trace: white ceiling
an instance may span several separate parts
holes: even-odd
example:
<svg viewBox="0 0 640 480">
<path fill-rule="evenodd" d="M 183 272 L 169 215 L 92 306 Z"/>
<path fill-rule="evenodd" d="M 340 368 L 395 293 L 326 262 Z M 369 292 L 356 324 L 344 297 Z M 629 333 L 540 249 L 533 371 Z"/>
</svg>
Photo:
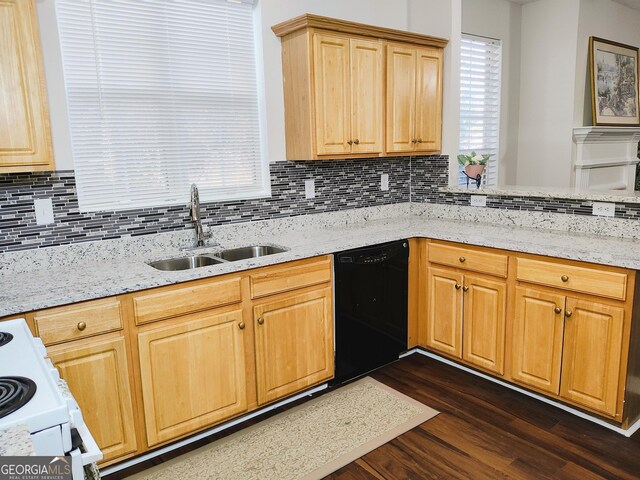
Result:
<svg viewBox="0 0 640 480">
<path fill-rule="evenodd" d="M 621 4 L 625 5 L 633 9 L 638 10 L 640 11 L 640 0 L 612 0 L 614 1 Z M 538 0 L 509 0 L 515 3 L 522 4 L 530 3 Z"/>
</svg>

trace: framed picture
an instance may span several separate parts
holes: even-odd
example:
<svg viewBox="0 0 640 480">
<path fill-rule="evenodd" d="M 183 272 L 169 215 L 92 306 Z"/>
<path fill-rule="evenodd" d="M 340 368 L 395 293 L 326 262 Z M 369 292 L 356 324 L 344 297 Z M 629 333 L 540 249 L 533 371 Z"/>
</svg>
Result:
<svg viewBox="0 0 640 480">
<path fill-rule="evenodd" d="M 638 48 L 590 36 L 590 67 L 592 102 L 593 126 L 640 126 Z"/>
</svg>

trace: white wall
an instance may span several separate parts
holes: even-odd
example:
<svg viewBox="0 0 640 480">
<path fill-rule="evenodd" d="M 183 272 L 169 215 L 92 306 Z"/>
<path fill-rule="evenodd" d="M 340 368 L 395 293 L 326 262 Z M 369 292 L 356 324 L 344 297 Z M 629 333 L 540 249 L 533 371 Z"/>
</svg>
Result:
<svg viewBox="0 0 640 480">
<path fill-rule="evenodd" d="M 258 4 L 262 33 L 262 49 L 264 64 L 266 103 L 266 121 L 267 155 L 270 162 L 286 159 L 284 127 L 284 104 L 280 39 L 271 30 L 272 26 L 302 14 L 309 13 L 391 28 L 406 30 L 408 13 L 407 0 L 348 0 L 259 0 Z"/>
<path fill-rule="evenodd" d="M 284 126 L 284 104 L 280 39 L 275 36 L 271 30 L 271 26 L 305 13 L 310 13 L 378 26 L 414 32 L 452 39 L 445 51 L 445 75 L 443 126 L 443 153 L 455 154 L 457 150 L 458 120 L 457 80 L 458 48 L 454 36 L 459 36 L 460 0 L 259 0 L 258 5 L 262 36 L 262 55 L 264 62 L 264 84 L 266 99 L 266 121 L 267 155 L 270 162 L 286 160 Z"/>
<path fill-rule="evenodd" d="M 56 170 L 68 170 L 73 169 L 73 160 L 70 134 L 68 126 L 68 114 L 66 106 L 66 99 L 56 18 L 54 0 L 36 0 L 36 4 L 39 23 L 43 57 L 51 121 L 52 139 Z"/>
<path fill-rule="evenodd" d="M 454 31 L 459 36 L 460 0 L 259 0 L 256 12 L 257 26 L 261 34 L 258 40 L 259 58 L 258 67 L 263 78 L 261 88 L 264 93 L 265 105 L 263 120 L 267 158 L 271 162 L 285 160 L 284 109 L 280 40 L 271 32 L 271 26 L 304 13 L 311 13 L 379 26 L 449 38 Z M 49 97 L 53 140 L 57 169 L 72 169 L 73 165 L 60 52 L 55 15 L 54 0 L 36 0 L 42 37 L 45 72 Z M 445 52 L 445 108 L 443 130 L 444 153 L 456 154 L 457 149 L 458 116 L 457 111 L 457 63 L 458 50 L 455 39 Z"/>
<path fill-rule="evenodd" d="M 519 122 L 520 88 L 521 24 L 522 6 L 506 0 L 462 0 L 462 32 L 502 40 L 502 66 L 500 140 L 498 166 L 500 184 L 515 184 L 517 177 L 517 166 Z"/>
<path fill-rule="evenodd" d="M 571 184 L 572 132 L 573 122 L 579 0 L 540 0 L 522 6 L 520 110 L 518 148 L 517 185 L 567 187 Z"/>
<path fill-rule="evenodd" d="M 575 97 L 574 126 L 587 126 L 592 125 L 591 96 L 589 70 L 589 37 L 593 36 L 633 46 L 640 47 L 640 12 L 610 0 L 581 0 L 580 5 L 575 84 Z"/>
<path fill-rule="evenodd" d="M 459 147 L 459 77 L 462 0 L 408 0 L 408 17 L 406 30 L 414 32 L 427 34 L 449 39 L 449 44 L 445 47 L 443 80 L 444 86 L 443 96 L 442 153 L 450 156 L 449 170 L 451 179 L 456 179 L 458 168 L 456 157 Z"/>
</svg>

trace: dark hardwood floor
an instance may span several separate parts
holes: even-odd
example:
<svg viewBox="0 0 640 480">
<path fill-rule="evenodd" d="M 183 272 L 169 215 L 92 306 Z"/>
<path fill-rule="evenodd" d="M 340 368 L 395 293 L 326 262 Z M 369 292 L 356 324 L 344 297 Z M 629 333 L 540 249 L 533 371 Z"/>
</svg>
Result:
<svg viewBox="0 0 640 480">
<path fill-rule="evenodd" d="M 332 474 L 326 478 L 339 480 L 390 479 L 578 479 L 640 479 L 640 433 L 630 439 L 546 404 L 421 355 L 413 355 L 372 373 L 372 377 L 441 412 L 438 416 L 391 441 Z M 116 480 L 218 439 L 238 429 L 228 431 L 106 478 Z M 273 415 L 292 407 L 288 406 L 269 413 Z"/>
</svg>

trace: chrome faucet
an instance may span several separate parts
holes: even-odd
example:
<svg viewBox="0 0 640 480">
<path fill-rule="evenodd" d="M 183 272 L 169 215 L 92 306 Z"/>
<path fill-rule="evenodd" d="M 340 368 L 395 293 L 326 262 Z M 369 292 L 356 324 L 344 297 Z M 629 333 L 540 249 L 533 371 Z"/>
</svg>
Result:
<svg viewBox="0 0 640 480">
<path fill-rule="evenodd" d="M 202 225 L 200 209 L 199 195 L 198 188 L 196 184 L 191 184 L 191 195 L 190 216 L 192 221 L 195 225 L 196 241 L 196 247 L 203 247 L 206 236 L 203 229 Z"/>
</svg>

